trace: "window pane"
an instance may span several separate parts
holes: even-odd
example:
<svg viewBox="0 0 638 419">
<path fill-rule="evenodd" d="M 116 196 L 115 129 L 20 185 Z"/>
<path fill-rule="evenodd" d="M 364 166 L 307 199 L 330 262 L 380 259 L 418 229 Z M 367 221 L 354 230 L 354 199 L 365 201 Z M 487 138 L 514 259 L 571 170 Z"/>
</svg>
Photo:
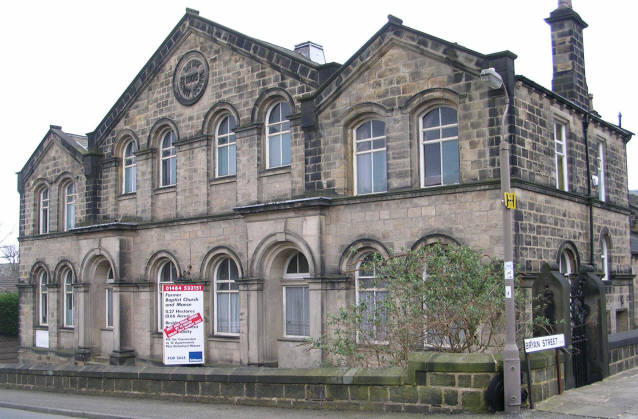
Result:
<svg viewBox="0 0 638 419">
<path fill-rule="evenodd" d="M 291 144 L 290 133 L 287 133 L 282 135 L 282 165 L 289 165 L 291 160 Z"/>
<path fill-rule="evenodd" d="M 227 293 L 217 294 L 217 331 L 224 333 L 229 333 L 231 328 L 230 325 L 231 321 L 230 320 L 230 294 Z"/>
<path fill-rule="evenodd" d="M 455 125 L 455 127 L 445 128 L 442 131 L 442 138 L 458 137 L 458 129 Z"/>
<path fill-rule="evenodd" d="M 228 133 L 229 131 L 228 117 L 225 117 L 220 124 L 218 132 L 218 135 L 223 135 Z"/>
<path fill-rule="evenodd" d="M 174 157 L 170 159 L 170 179 L 169 184 L 175 184 L 176 182 L 176 158 Z"/>
<path fill-rule="evenodd" d="M 73 295 L 69 293 L 68 292 L 65 296 L 65 326 L 72 326 L 73 324 Z"/>
<path fill-rule="evenodd" d="M 386 151 L 381 151 L 379 152 L 373 152 L 373 162 L 374 168 L 373 172 L 374 176 L 373 183 L 374 181 L 374 192 L 382 192 L 387 190 L 386 167 Z"/>
<path fill-rule="evenodd" d="M 75 214 L 75 204 L 71 203 L 73 204 L 67 204 L 66 209 L 66 230 L 74 228 Z"/>
<path fill-rule="evenodd" d="M 443 176 L 443 184 L 453 184 L 459 182 L 459 168 L 458 145 L 458 140 L 452 140 L 450 141 L 446 141 L 442 143 Z"/>
<path fill-rule="evenodd" d="M 42 312 L 41 313 L 41 321 L 42 325 L 47 323 L 48 305 L 48 295 L 46 294 L 42 294 L 41 297 L 42 301 L 41 308 Z"/>
<path fill-rule="evenodd" d="M 558 189 L 565 190 L 564 173 L 564 162 L 562 156 L 557 156 L 557 174 L 556 172 L 557 180 Z"/>
<path fill-rule="evenodd" d="M 424 144 L 425 179 L 425 186 L 433 185 L 437 185 L 441 184 L 440 143 L 434 143 L 432 144 Z"/>
<path fill-rule="evenodd" d="M 235 175 L 236 173 L 236 145 L 233 144 L 228 147 L 228 174 L 231 175 Z"/>
<path fill-rule="evenodd" d="M 288 274 L 295 274 L 299 272 L 298 265 L 298 254 L 295 255 L 295 256 L 290 259 L 286 272 Z"/>
<path fill-rule="evenodd" d="M 287 120 L 288 117 L 291 112 L 290 113 L 290 108 L 287 102 L 281 102 L 280 104 L 281 120 Z"/>
<path fill-rule="evenodd" d="M 385 123 L 381 121 L 377 120 L 373 120 L 372 123 L 372 133 L 373 137 L 377 137 L 384 136 L 385 134 Z"/>
<path fill-rule="evenodd" d="M 441 125 L 457 124 L 457 112 L 455 109 L 448 107 L 442 107 L 441 110 Z"/>
<path fill-rule="evenodd" d="M 431 111 L 424 116 L 423 119 L 423 128 L 428 128 L 438 126 L 440 125 L 439 118 L 439 113 L 438 109 L 434 109 L 436 110 Z"/>
<path fill-rule="evenodd" d="M 219 176 L 223 176 L 228 175 L 228 147 L 222 147 L 218 149 L 218 174 Z"/>
<path fill-rule="evenodd" d="M 440 129 L 433 129 L 435 130 L 425 131 L 424 134 L 424 141 L 435 140 L 440 138 Z"/>
<path fill-rule="evenodd" d="M 268 131 L 269 134 L 275 134 L 280 132 L 281 130 L 281 126 L 280 124 L 277 124 L 269 126 Z"/>
<path fill-rule="evenodd" d="M 107 314 L 107 322 L 106 326 L 108 327 L 112 327 L 113 325 L 113 293 L 112 289 L 107 289 L 106 292 L 107 303 L 106 301 L 107 309 L 106 307 Z"/>
<path fill-rule="evenodd" d="M 298 254 L 298 273 L 309 273 L 309 267 L 308 262 L 306 258 L 303 254 L 299 253 Z"/>
<path fill-rule="evenodd" d="M 274 167 L 281 166 L 281 155 L 280 157 L 281 149 L 281 140 L 280 136 L 273 136 L 269 138 L 269 167 Z"/>
<path fill-rule="evenodd" d="M 356 145 L 356 151 L 359 152 L 363 151 L 367 151 L 371 149 L 371 142 L 369 141 L 358 141 Z"/>
<path fill-rule="evenodd" d="M 269 115 L 269 123 L 279 122 L 280 121 L 281 103 L 276 105 L 271 109 L 271 111 Z"/>
<path fill-rule="evenodd" d="M 240 333 L 239 318 L 239 293 L 233 293 L 229 294 L 230 302 L 230 333 Z"/>
<path fill-rule="evenodd" d="M 385 138 L 381 138 L 373 141 L 373 149 L 376 149 L 385 148 Z"/>
<path fill-rule="evenodd" d="M 309 300 L 308 287 L 286 287 L 286 335 L 297 336 L 309 336 L 309 312 L 308 308 Z"/>
<path fill-rule="evenodd" d="M 356 138 L 357 140 L 362 139 L 371 138 L 371 124 L 369 120 L 361 125 L 356 129 Z"/>
<path fill-rule="evenodd" d="M 372 170 L 371 153 L 356 156 L 357 160 L 357 193 L 361 194 L 372 193 L 372 183 L 371 174 Z"/>
</svg>

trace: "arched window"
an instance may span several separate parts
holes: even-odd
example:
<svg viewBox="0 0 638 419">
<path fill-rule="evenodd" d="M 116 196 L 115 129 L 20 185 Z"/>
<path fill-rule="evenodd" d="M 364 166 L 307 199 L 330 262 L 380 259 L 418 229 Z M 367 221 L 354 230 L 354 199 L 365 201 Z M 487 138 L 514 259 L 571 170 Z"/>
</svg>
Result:
<svg viewBox="0 0 638 419">
<path fill-rule="evenodd" d="M 39 234 L 45 234 L 49 232 L 49 189 L 45 187 L 45 188 L 41 190 L 39 194 L 38 213 L 39 220 L 38 225 L 39 225 L 38 230 Z"/>
<path fill-rule="evenodd" d="M 42 327 L 48 325 L 48 275 L 46 271 L 42 270 L 38 275 L 39 305 L 38 303 L 39 311 L 39 323 Z"/>
<path fill-rule="evenodd" d="M 214 304 L 216 308 L 215 321 L 215 334 L 239 336 L 239 289 L 236 281 L 239 277 L 238 267 L 231 258 L 226 257 L 218 264 L 214 274 L 215 292 L 215 299 Z"/>
<path fill-rule="evenodd" d="M 369 120 L 361 124 L 354 129 L 354 158 L 355 188 L 356 194 L 365 194 L 381 192 L 385 192 L 387 188 L 386 147 L 385 123 L 379 120 Z"/>
<path fill-rule="evenodd" d="M 458 129 L 457 111 L 449 107 L 440 107 L 427 112 L 420 120 L 420 135 L 421 187 L 459 183 L 459 162 Z"/>
<path fill-rule="evenodd" d="M 231 176 L 236 174 L 236 140 L 234 130 L 236 126 L 235 118 L 231 115 L 226 115 L 220 122 L 216 131 L 216 153 L 217 151 L 216 177 Z"/>
<path fill-rule="evenodd" d="M 106 307 L 105 311 L 106 325 L 105 323 L 106 328 L 113 328 L 113 289 L 109 285 L 114 282 L 114 278 L 113 271 L 111 267 L 109 267 L 106 277 L 107 288 L 105 290 L 106 294 L 105 306 Z"/>
<path fill-rule="evenodd" d="M 160 149 L 160 187 L 170 186 L 176 184 L 176 150 L 174 144 L 176 137 L 174 131 L 168 130 L 163 134 Z"/>
<path fill-rule="evenodd" d="M 564 276 L 568 278 L 576 273 L 577 273 L 576 259 L 572 251 L 568 249 L 564 249 L 560 256 L 559 263 L 559 270 Z"/>
<path fill-rule="evenodd" d="M 163 298 L 162 285 L 173 283 L 177 278 L 177 270 L 174 263 L 167 259 L 161 264 L 157 274 L 157 318 L 158 332 L 162 332 L 164 327 L 163 310 Z"/>
<path fill-rule="evenodd" d="M 63 323 L 64 327 L 74 327 L 73 314 L 74 299 L 73 298 L 73 273 L 71 269 L 66 269 L 63 274 L 63 290 L 64 300 L 63 304 L 64 308 L 64 316 Z"/>
<path fill-rule="evenodd" d="M 378 280 L 374 266 L 374 254 L 370 253 L 363 257 L 357 266 L 355 274 L 356 304 L 364 308 L 364 315 L 362 321 L 362 328 L 367 337 L 375 341 L 381 341 L 385 340 L 386 332 L 384 325 L 385 316 L 383 310 L 383 303 L 387 295 L 387 291 L 385 283 Z"/>
<path fill-rule="evenodd" d="M 135 154 L 137 151 L 137 143 L 133 140 L 131 140 L 125 145 L 122 157 L 123 164 L 122 181 L 122 193 L 124 194 L 136 192 L 136 158 Z"/>
<path fill-rule="evenodd" d="M 75 215 L 76 191 L 74 182 L 69 182 L 64 189 L 64 231 L 67 231 L 75 227 Z"/>
<path fill-rule="evenodd" d="M 610 280 L 609 261 L 610 256 L 609 253 L 609 245 L 607 237 L 603 237 L 601 245 L 601 254 L 602 270 L 603 276 L 602 280 Z"/>
<path fill-rule="evenodd" d="M 295 252 L 288 260 L 283 279 L 284 285 L 283 289 L 284 305 L 284 335 L 292 337 L 305 337 L 310 335 L 309 306 L 309 288 L 305 280 L 309 275 L 309 266 L 306 258 L 301 252 Z"/>
<path fill-rule="evenodd" d="M 267 145 L 266 149 L 267 157 L 267 168 L 273 168 L 290 165 L 291 160 L 291 141 L 290 122 L 286 119 L 290 112 L 289 104 L 285 102 L 279 102 L 270 108 L 267 114 L 267 122 L 266 126 L 267 138 Z"/>
</svg>

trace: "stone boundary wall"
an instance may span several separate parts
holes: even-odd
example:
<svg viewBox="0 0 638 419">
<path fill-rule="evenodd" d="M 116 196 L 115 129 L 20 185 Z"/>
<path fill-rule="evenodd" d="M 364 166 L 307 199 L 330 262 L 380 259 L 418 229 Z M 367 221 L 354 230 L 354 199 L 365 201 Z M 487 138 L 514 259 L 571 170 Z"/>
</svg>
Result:
<svg viewBox="0 0 638 419">
<path fill-rule="evenodd" d="M 609 374 L 612 375 L 634 367 L 638 366 L 638 330 L 632 330 L 626 332 L 609 335 L 608 340 L 609 364 Z"/>
<path fill-rule="evenodd" d="M 0 387 L 90 394 L 171 399 L 291 408 L 350 410 L 368 410 L 392 412 L 432 413 L 483 412 L 487 410 L 485 391 L 491 380 L 502 371 L 502 361 L 499 355 L 483 354 L 447 354 L 426 352 L 411 354 L 408 368 L 367 369 L 350 368 L 289 369 L 246 367 L 227 368 L 207 367 L 147 367 L 131 366 L 28 364 L 0 364 Z M 554 365 L 544 356 L 535 356 L 533 360 L 535 400 L 551 396 L 551 373 L 547 372 Z"/>
<path fill-rule="evenodd" d="M 0 363 L 6 363 L 17 362 L 18 358 L 18 337 L 10 336 L 4 336 L 0 335 Z"/>
</svg>

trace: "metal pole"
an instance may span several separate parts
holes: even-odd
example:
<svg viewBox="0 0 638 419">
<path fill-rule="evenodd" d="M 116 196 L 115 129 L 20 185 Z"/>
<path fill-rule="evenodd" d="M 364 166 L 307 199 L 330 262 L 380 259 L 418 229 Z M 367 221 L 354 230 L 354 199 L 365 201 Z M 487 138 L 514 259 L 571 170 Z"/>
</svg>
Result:
<svg viewBox="0 0 638 419">
<path fill-rule="evenodd" d="M 506 340 L 503 354 L 504 368 L 504 380 L 505 412 L 509 414 L 520 412 L 521 396 L 521 380 L 519 351 L 516 343 L 515 328 L 515 320 L 514 282 L 513 277 L 505 276 L 505 308 Z M 500 166 L 501 196 L 504 198 L 506 192 L 510 192 L 510 147 L 507 134 L 506 125 L 510 103 L 510 99 L 504 82 L 503 84 L 506 100 L 502 123 L 502 134 L 500 144 Z M 503 205 L 502 210 L 504 250 L 504 262 L 513 264 L 513 244 L 512 211 Z"/>
</svg>

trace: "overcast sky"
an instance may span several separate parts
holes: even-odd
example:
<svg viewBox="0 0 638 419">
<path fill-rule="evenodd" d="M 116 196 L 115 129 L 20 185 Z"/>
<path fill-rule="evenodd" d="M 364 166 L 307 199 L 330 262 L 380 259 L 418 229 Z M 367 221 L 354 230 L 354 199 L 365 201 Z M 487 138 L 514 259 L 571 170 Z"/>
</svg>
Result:
<svg viewBox="0 0 638 419">
<path fill-rule="evenodd" d="M 323 45 L 327 60 L 343 63 L 363 45 L 387 20 L 387 15 L 392 14 L 402 19 L 405 25 L 483 53 L 509 50 L 517 54 L 515 71 L 550 89 L 552 73 L 550 31 L 544 20 L 559 3 L 555 0 L 505 0 L 337 1 L 217 1 L 207 0 L 101 1 L 25 1 L 5 1 L 0 8 L 0 37 L 3 49 L 0 78 L 3 84 L 0 116 L 2 124 L 5 149 L 0 155 L 0 185 L 2 200 L 0 208 L 0 238 L 10 233 L 8 242 L 17 238 L 19 203 L 16 175 L 40 142 L 51 124 L 62 126 L 65 132 L 83 134 L 94 130 L 106 113 L 184 14 L 186 6 L 198 10 L 201 16 L 253 37 L 292 49 L 295 44 L 309 40 Z M 573 7 L 589 25 L 584 34 L 587 83 L 594 98 L 594 107 L 606 121 L 618 123 L 618 111 L 623 113 L 622 127 L 638 132 L 636 69 L 638 65 L 636 20 L 638 3 L 632 0 L 573 0 Z M 628 144 L 629 189 L 638 189 L 638 138 Z"/>
</svg>

